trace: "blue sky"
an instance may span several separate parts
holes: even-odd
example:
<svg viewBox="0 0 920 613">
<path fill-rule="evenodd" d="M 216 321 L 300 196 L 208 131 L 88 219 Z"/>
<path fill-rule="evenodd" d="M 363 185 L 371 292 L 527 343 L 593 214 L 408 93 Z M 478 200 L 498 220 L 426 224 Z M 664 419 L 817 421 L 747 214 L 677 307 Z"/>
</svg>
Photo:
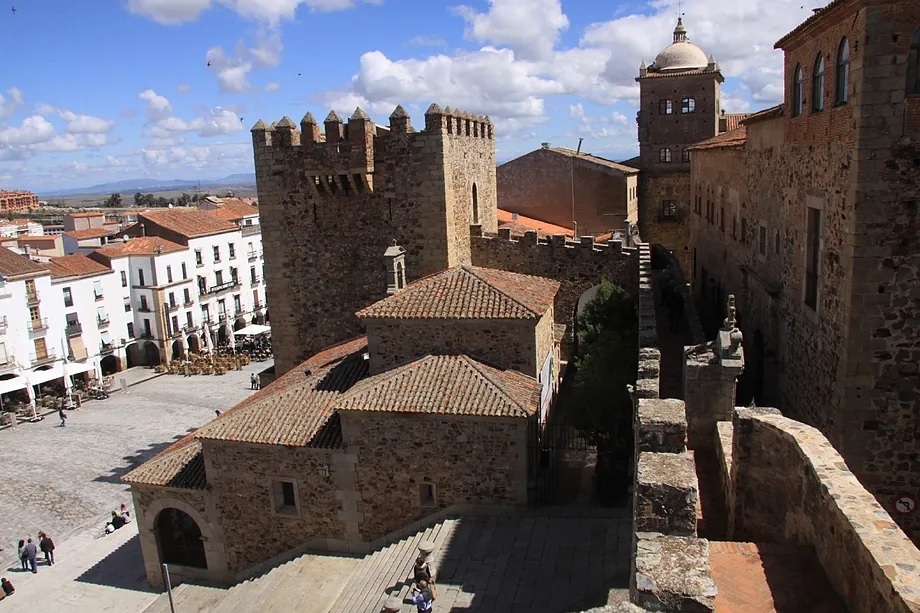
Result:
<svg viewBox="0 0 920 613">
<path fill-rule="evenodd" d="M 331 108 L 350 115 L 358 105 L 383 124 L 396 103 L 403 103 L 418 126 L 430 102 L 490 115 L 496 125 L 498 157 L 502 162 L 548 142 L 573 147 L 584 136 L 584 150 L 620 160 L 636 154 L 636 73 L 641 60 L 651 61 L 670 41 L 678 10 L 676 0 L 645 3 L 587 0 L 473 0 L 453 2 L 411 0 L 9 0 L 18 12 L 0 11 L 0 189 L 54 190 L 138 177 L 204 179 L 253 170 L 249 129 L 259 117 L 269 121 L 288 115 L 298 122 L 308 109 L 321 120 Z M 726 78 L 723 89 L 727 113 L 754 110 L 779 102 L 782 89 L 782 57 L 772 44 L 811 13 L 795 0 L 687 0 L 680 5 L 691 40 L 716 57 Z"/>
</svg>

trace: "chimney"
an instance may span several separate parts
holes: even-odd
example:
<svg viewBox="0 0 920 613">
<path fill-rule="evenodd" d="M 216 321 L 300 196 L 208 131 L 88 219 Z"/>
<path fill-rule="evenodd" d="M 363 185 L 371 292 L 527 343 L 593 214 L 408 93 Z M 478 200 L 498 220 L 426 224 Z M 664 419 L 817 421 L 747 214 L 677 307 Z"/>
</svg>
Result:
<svg viewBox="0 0 920 613">
<path fill-rule="evenodd" d="M 395 238 L 392 245 L 384 252 L 384 259 L 388 277 L 387 290 L 387 295 L 391 295 L 406 287 L 405 262 L 405 250 L 397 244 L 397 240 Z"/>
<path fill-rule="evenodd" d="M 542 144 L 541 142 L 541 148 L 544 149 L 548 149 L 551 147 L 551 143 L 547 142 L 543 142 Z"/>
<path fill-rule="evenodd" d="M 140 223 L 141 235 L 143 237 L 147 236 L 146 235 L 145 225 L 144 223 Z"/>
</svg>

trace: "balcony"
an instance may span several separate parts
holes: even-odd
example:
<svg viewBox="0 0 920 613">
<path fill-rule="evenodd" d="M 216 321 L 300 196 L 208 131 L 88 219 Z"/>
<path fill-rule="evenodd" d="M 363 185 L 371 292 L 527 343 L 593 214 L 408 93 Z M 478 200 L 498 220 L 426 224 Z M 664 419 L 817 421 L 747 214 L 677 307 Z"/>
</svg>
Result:
<svg viewBox="0 0 920 613">
<path fill-rule="evenodd" d="M 257 302 L 254 302 L 253 309 L 256 310 L 262 309 L 264 305 L 265 304 L 259 301 L 255 301 Z"/>
<path fill-rule="evenodd" d="M 100 342 L 100 354 L 109 354 L 114 352 L 115 348 L 115 343 L 106 343 Z"/>
<path fill-rule="evenodd" d="M 99 316 L 97 316 L 97 326 L 101 328 L 108 327 L 110 321 L 108 317 L 103 318 Z"/>
<path fill-rule="evenodd" d="M 240 228 L 242 236 L 250 236 L 254 235 L 259 234 L 261 230 L 261 226 L 257 224 L 241 225 Z"/>
<path fill-rule="evenodd" d="M 223 312 L 218 314 L 218 319 L 221 323 L 227 321 L 230 315 L 226 312 Z"/>
<path fill-rule="evenodd" d="M 100 301 L 104 300 L 104 295 L 102 294 L 95 294 L 95 301 L 99 302 Z"/>
<path fill-rule="evenodd" d="M 42 318 L 37 320 L 33 320 L 28 323 L 28 327 L 30 332 L 36 332 L 48 329 L 48 322 L 47 318 Z"/>
<path fill-rule="evenodd" d="M 149 305 L 142 303 L 140 307 L 138 307 L 137 311 L 139 312 L 148 313 L 152 312 L 149 306 Z"/>
<path fill-rule="evenodd" d="M 168 312 L 172 312 L 177 310 L 181 307 L 179 303 L 167 303 L 166 307 L 167 311 Z"/>
<path fill-rule="evenodd" d="M 57 360 L 54 350 L 50 350 L 43 353 L 30 353 L 30 360 L 32 367 L 53 362 Z"/>
<path fill-rule="evenodd" d="M 8 321 L 6 316 L 0 316 L 0 331 L 5 330 L 8 326 Z"/>
<path fill-rule="evenodd" d="M 251 285 L 255 286 L 261 283 L 262 279 L 260 276 L 254 276 L 256 277 L 251 277 Z"/>
<path fill-rule="evenodd" d="M 32 306 L 36 305 L 40 303 L 40 297 L 38 291 L 26 292 L 26 298 L 28 305 Z"/>
<path fill-rule="evenodd" d="M 186 325 L 182 327 L 182 332 L 187 334 L 190 333 L 197 331 L 199 326 L 193 324 L 191 325 Z"/>
<path fill-rule="evenodd" d="M 194 300 L 191 298 L 189 298 L 183 302 L 184 306 L 189 307 L 193 306 L 194 304 Z"/>
<path fill-rule="evenodd" d="M 154 338 L 152 332 L 142 332 L 139 337 L 140 339 L 151 340 Z"/>
<path fill-rule="evenodd" d="M 73 322 L 67 324 L 66 328 L 66 332 L 69 337 L 72 337 L 81 335 L 83 331 L 81 322 Z"/>
<path fill-rule="evenodd" d="M 7 356 L 5 357 L 0 357 L 0 373 L 4 373 L 18 368 L 18 365 L 11 357 Z"/>
<path fill-rule="evenodd" d="M 212 286 L 208 288 L 206 294 L 214 294 L 238 288 L 240 285 L 238 278 L 218 285 Z"/>
<path fill-rule="evenodd" d="M 254 261 L 263 255 L 261 250 L 258 251 L 252 251 L 248 253 L 248 259 L 250 262 Z"/>
</svg>

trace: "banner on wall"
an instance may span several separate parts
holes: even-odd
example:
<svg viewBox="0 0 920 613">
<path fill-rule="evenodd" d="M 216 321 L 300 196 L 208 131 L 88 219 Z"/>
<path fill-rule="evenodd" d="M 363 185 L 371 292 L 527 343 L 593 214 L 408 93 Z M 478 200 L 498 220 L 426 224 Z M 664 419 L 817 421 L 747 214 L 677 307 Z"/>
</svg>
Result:
<svg viewBox="0 0 920 613">
<path fill-rule="evenodd" d="M 547 357 L 542 368 L 540 380 L 542 385 L 541 392 L 540 415 L 540 423 L 545 422 L 553 399 L 554 388 L 553 381 L 553 357 L 551 352 Z"/>
</svg>

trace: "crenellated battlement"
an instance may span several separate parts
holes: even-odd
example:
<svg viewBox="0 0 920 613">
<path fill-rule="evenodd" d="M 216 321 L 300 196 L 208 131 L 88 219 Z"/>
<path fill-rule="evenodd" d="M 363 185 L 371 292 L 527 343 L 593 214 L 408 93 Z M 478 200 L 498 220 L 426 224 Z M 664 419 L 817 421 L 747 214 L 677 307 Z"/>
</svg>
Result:
<svg viewBox="0 0 920 613">
<path fill-rule="evenodd" d="M 477 115 L 458 110 L 453 110 L 448 106 L 442 110 L 438 105 L 433 103 L 425 113 L 425 130 L 429 132 L 438 132 L 442 134 L 494 140 L 493 125 L 488 116 Z"/>
</svg>

